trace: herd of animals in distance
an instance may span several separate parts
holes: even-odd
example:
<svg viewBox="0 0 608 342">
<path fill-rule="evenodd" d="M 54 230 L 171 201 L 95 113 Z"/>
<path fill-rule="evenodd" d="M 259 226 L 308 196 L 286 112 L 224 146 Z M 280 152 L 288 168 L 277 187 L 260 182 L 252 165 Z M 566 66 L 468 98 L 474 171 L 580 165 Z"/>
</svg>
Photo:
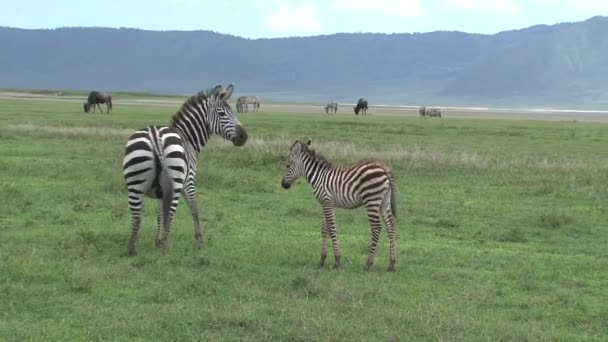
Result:
<svg viewBox="0 0 608 342">
<path fill-rule="evenodd" d="M 92 110 L 94 113 L 97 106 L 102 113 L 101 103 L 106 105 L 106 113 L 109 113 L 112 109 L 112 98 L 111 94 L 97 91 L 91 91 L 86 101 L 83 105 L 84 112 L 88 113 Z M 250 103 L 253 107 L 252 111 L 257 112 L 260 107 L 260 99 L 258 96 L 250 95 L 248 96 L 241 96 L 237 98 L 236 105 L 236 109 L 238 113 L 242 113 L 249 112 Z M 442 118 L 441 109 L 422 106 L 419 109 L 419 115 L 421 118 L 432 117 Z M 367 99 L 359 98 L 356 105 L 353 108 L 355 115 L 359 115 L 360 112 L 363 115 L 367 115 L 368 105 Z M 324 108 L 326 114 L 337 114 L 338 108 L 338 103 L 334 101 L 329 101 Z"/>
</svg>

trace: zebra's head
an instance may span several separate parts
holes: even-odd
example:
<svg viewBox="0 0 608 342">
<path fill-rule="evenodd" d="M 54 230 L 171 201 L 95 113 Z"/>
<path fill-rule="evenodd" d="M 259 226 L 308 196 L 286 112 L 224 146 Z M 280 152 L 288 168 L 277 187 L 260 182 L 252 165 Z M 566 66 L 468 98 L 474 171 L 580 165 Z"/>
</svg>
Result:
<svg viewBox="0 0 608 342">
<path fill-rule="evenodd" d="M 231 84 L 223 91 L 221 85 L 218 85 L 213 89 L 211 98 L 215 105 L 212 106 L 209 114 L 209 124 L 213 133 L 220 135 L 225 139 L 231 141 L 236 146 L 243 146 L 246 142 L 248 138 L 248 134 L 240 122 L 233 113 L 229 104 L 228 100 L 231 96 L 234 90 L 234 85 Z"/>
<path fill-rule="evenodd" d="M 89 112 L 90 108 L 90 104 L 88 102 L 84 102 L 83 107 L 84 112 L 87 113 Z"/>
<path fill-rule="evenodd" d="M 282 180 L 281 184 L 284 189 L 289 189 L 298 177 L 305 176 L 305 168 L 304 161 L 302 157 L 305 150 L 307 150 L 311 143 L 311 140 L 309 140 L 305 143 L 303 143 L 298 140 L 296 140 L 292 146 L 291 146 L 285 173 Z"/>
</svg>

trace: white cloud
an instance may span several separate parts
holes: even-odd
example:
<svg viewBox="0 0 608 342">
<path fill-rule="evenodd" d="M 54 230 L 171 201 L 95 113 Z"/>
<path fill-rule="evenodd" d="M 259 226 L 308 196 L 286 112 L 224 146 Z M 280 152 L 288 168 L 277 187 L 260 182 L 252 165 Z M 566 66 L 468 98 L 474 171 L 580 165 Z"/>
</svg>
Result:
<svg viewBox="0 0 608 342">
<path fill-rule="evenodd" d="M 566 9 L 571 10 L 593 14 L 599 15 L 608 13 L 608 1 L 604 0 L 536 0 L 536 2 L 542 5 L 547 5 L 553 7 L 561 7 Z"/>
<path fill-rule="evenodd" d="M 296 4 L 284 3 L 280 5 L 276 10 L 272 11 L 266 19 L 266 26 L 275 31 L 295 33 L 304 33 L 308 34 L 313 33 L 317 33 L 321 31 L 321 24 L 318 17 L 318 8 L 316 4 L 308 2 L 306 3 Z"/>
<path fill-rule="evenodd" d="M 408 17 L 419 17 L 424 15 L 424 11 L 420 0 L 340 0 L 335 0 L 331 6 L 334 9 L 340 11 L 346 11 L 370 13 L 380 14 L 389 16 Z"/>
<path fill-rule="evenodd" d="M 514 0 L 444 0 L 443 6 L 448 9 L 455 10 L 459 10 L 473 12 L 478 12 L 496 15 L 516 15 L 521 13 L 521 7 L 518 1 Z"/>
</svg>

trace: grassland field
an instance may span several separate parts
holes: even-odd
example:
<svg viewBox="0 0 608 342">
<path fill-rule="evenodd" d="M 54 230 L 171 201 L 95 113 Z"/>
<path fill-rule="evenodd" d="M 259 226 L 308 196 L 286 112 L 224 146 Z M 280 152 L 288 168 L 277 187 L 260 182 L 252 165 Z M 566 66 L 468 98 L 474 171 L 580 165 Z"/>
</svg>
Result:
<svg viewBox="0 0 608 342">
<path fill-rule="evenodd" d="M 126 257 L 130 220 L 121 166 L 126 139 L 133 130 L 152 124 L 165 124 L 175 109 L 166 106 L 118 105 L 112 114 L 83 114 L 78 103 L 2 100 L 0 106 L 0 341 L 75 341 L 92 340 L 137 341 L 173 340 L 232 341 L 602 341 L 608 340 L 608 125 L 602 123 L 467 119 L 420 120 L 412 117 L 335 115 L 316 113 L 272 113 L 238 114 L 251 139 L 240 149 L 216 137 L 200 156 L 197 179 L 204 234 L 204 247 L 197 249 L 189 209 L 181 200 L 168 251 L 164 256 L 154 245 L 156 202 L 145 200 L 143 223 L 136 257 Z M 371 235 L 364 209 L 337 211 L 337 222 L 342 251 L 342 269 L 318 268 L 321 245 L 320 210 L 310 187 L 301 179 L 287 192 L 280 185 L 289 146 L 297 138 L 311 138 L 313 148 L 340 164 L 368 157 L 379 158 L 393 167 L 399 188 L 398 251 L 397 273 L 388 273 L 388 238 L 383 230 L 375 266 L 368 274 L 363 270 Z"/>
</svg>

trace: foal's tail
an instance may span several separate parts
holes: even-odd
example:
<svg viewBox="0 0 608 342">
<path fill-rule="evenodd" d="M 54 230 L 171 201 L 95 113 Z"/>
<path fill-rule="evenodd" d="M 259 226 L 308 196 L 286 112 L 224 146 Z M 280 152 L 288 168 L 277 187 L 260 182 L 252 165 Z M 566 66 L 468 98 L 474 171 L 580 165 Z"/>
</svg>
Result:
<svg viewBox="0 0 608 342">
<path fill-rule="evenodd" d="M 397 185 L 394 178 L 392 171 L 388 170 L 388 174 L 390 186 L 390 205 L 392 214 L 396 219 L 397 217 L 397 191 L 398 193 Z"/>
</svg>

